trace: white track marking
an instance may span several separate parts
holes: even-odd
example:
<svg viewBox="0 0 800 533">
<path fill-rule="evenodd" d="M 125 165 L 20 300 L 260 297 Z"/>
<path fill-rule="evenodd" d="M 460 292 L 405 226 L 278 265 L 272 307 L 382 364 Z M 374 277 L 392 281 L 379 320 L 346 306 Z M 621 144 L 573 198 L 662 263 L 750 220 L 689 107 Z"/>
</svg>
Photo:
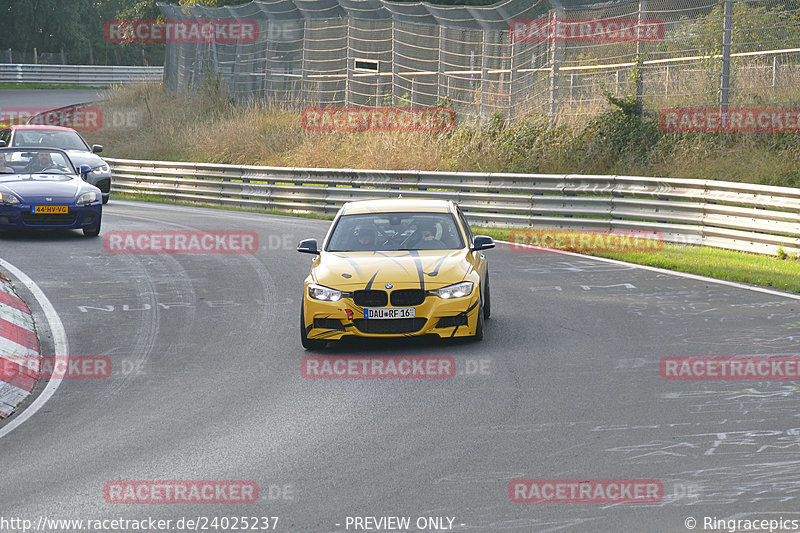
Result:
<svg viewBox="0 0 800 533">
<path fill-rule="evenodd" d="M 563 250 L 544 248 L 520 243 L 516 243 L 500 240 L 495 240 L 500 243 L 555 253 L 614 264 L 630 266 L 635 268 L 701 281 L 748 290 L 796 300 L 800 300 L 800 294 L 796 294 L 724 280 L 693 274 L 626 262 L 618 260 L 576 253 Z"/>
<path fill-rule="evenodd" d="M 54 353 L 57 364 L 67 366 L 69 358 L 68 353 L 68 343 L 64 326 L 50 301 L 36 283 L 22 271 L 0 258 L 0 265 L 30 290 L 42 309 L 49 325 L 54 344 Z M 51 379 L 38 397 L 24 410 L 18 415 L 14 415 L 11 421 L 0 429 L 0 438 L 4 437 L 22 424 L 44 406 L 57 390 L 61 383 L 62 379 Z"/>
</svg>

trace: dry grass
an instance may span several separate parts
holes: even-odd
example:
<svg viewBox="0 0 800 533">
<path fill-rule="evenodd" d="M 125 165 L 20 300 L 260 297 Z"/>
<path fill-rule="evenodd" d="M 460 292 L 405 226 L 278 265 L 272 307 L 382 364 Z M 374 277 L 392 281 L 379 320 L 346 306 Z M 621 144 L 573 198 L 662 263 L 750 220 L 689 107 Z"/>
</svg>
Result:
<svg viewBox="0 0 800 533">
<path fill-rule="evenodd" d="M 476 123 L 462 122 L 456 131 L 445 133 L 413 132 L 383 132 L 337 133 L 304 131 L 300 126 L 298 113 L 289 109 L 269 108 L 261 104 L 235 105 L 220 91 L 212 87 L 191 95 L 171 95 L 154 85 L 111 89 L 99 107 L 104 111 L 105 127 L 98 132 L 85 132 L 88 141 L 105 145 L 109 157 L 304 167 L 356 168 L 500 172 L 628 174 L 731 180 L 790 186 L 800 186 L 800 152 L 797 134 L 662 134 L 657 143 L 642 150 L 625 140 L 602 140 L 579 143 L 585 123 L 564 124 L 555 128 L 547 128 L 546 121 L 518 122 L 512 126 L 496 120 L 479 127 Z M 133 117 L 133 122 L 115 128 L 112 117 Z"/>
</svg>

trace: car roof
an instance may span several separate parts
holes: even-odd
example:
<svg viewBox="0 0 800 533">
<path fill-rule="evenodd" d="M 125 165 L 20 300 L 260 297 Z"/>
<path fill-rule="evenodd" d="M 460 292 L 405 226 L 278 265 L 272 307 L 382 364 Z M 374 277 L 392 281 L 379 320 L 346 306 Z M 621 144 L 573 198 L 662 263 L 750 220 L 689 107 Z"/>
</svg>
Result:
<svg viewBox="0 0 800 533">
<path fill-rule="evenodd" d="M 66 127 L 53 125 L 23 124 L 18 124 L 16 125 L 11 125 L 2 129 L 21 130 L 28 130 L 51 131 L 75 131 L 74 129 Z"/>
<path fill-rule="evenodd" d="M 363 200 L 350 202 L 344 204 L 341 211 L 342 215 L 390 212 L 432 212 L 443 213 L 450 212 L 453 207 L 453 202 L 449 200 L 421 199 L 413 198 L 406 199 L 400 198 L 393 198 L 391 199 Z"/>
</svg>

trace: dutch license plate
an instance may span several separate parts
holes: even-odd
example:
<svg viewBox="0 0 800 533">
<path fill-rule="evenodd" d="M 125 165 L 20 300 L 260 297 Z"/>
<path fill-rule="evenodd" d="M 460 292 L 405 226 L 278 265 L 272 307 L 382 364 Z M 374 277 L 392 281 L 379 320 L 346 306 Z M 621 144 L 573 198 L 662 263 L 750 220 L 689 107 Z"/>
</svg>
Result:
<svg viewBox="0 0 800 533">
<path fill-rule="evenodd" d="M 44 206 L 33 206 L 32 214 L 68 214 L 68 206 L 50 205 Z"/>
<path fill-rule="evenodd" d="M 397 308 L 375 309 L 364 308 L 364 319 L 393 319 L 416 318 L 416 310 L 413 306 L 409 308 Z"/>
</svg>

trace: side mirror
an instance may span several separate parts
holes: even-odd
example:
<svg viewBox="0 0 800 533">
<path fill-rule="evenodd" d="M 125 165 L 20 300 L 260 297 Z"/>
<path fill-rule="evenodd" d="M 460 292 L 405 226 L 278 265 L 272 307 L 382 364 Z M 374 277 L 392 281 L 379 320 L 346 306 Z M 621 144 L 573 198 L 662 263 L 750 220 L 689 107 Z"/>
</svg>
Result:
<svg viewBox="0 0 800 533">
<path fill-rule="evenodd" d="M 478 251 L 490 249 L 496 247 L 492 237 L 479 235 L 476 235 L 474 238 L 472 248 L 471 246 L 471 251 Z"/>
<path fill-rule="evenodd" d="M 5 140 L 0 140 L 0 148 L 4 148 L 8 145 L 7 144 Z"/>
<path fill-rule="evenodd" d="M 316 239 L 307 239 L 300 242 L 297 248 L 297 252 L 319 255 L 318 245 Z"/>
<path fill-rule="evenodd" d="M 95 153 L 100 153 L 103 151 L 103 147 L 102 145 L 94 144 L 96 145 L 92 145 L 92 152 Z"/>
<path fill-rule="evenodd" d="M 84 164 L 85 165 L 80 165 L 79 170 L 81 176 L 84 180 L 86 179 L 86 175 L 92 170 L 91 166 Z"/>
</svg>

